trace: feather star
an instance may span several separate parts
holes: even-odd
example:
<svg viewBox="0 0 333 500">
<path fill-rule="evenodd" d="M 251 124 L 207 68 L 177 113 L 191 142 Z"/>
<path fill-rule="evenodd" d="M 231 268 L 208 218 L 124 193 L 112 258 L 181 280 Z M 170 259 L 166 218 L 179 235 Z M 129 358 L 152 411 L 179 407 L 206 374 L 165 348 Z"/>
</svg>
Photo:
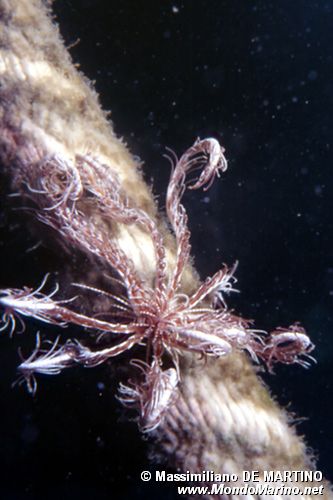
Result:
<svg viewBox="0 0 333 500">
<path fill-rule="evenodd" d="M 187 223 L 187 215 L 181 200 L 186 188 L 193 190 L 201 188 L 207 190 L 218 176 L 228 168 L 223 149 L 215 138 L 196 141 L 179 159 L 174 155 L 171 159 L 173 166 L 166 197 L 166 209 L 169 222 L 175 236 L 177 247 L 176 262 L 171 272 L 167 272 L 167 260 L 163 238 L 154 220 L 145 211 L 131 206 L 122 192 L 118 178 L 108 167 L 90 156 L 78 156 L 72 164 L 56 156 L 45 159 L 38 165 L 39 175 L 33 174 L 27 184 L 27 193 L 38 197 L 38 218 L 55 229 L 69 242 L 100 259 L 117 272 L 126 292 L 122 297 L 84 285 L 76 285 L 94 292 L 106 295 L 112 300 L 112 308 L 123 321 L 111 322 L 75 312 L 69 306 L 75 298 L 65 301 L 54 300 L 58 287 L 50 295 L 43 292 L 47 276 L 38 289 L 4 289 L 0 291 L 0 303 L 4 309 L 1 330 L 9 328 L 12 335 L 16 327 L 16 322 L 22 315 L 63 327 L 71 323 L 97 331 L 102 335 L 112 334 L 112 344 L 100 349 L 92 350 L 77 340 L 69 340 L 63 345 L 59 345 L 59 337 L 49 350 L 42 349 L 38 333 L 35 350 L 28 359 L 22 359 L 19 370 L 31 393 L 35 393 L 37 386 L 35 374 L 56 374 L 69 367 L 78 364 L 89 367 L 98 365 L 138 344 L 147 346 L 146 362 L 132 359 L 132 364 L 139 369 L 141 381 L 130 381 L 127 386 L 121 383 L 119 399 L 125 404 L 139 408 L 141 429 L 149 433 L 159 425 L 177 394 L 177 388 L 180 381 L 179 356 L 183 351 L 191 351 L 206 356 L 225 357 L 235 350 L 247 352 L 256 363 L 260 358 L 271 371 L 276 362 L 301 364 L 306 367 L 313 358 L 309 354 L 314 347 L 303 329 L 298 324 L 275 330 L 270 335 L 250 328 L 250 322 L 235 315 L 227 309 L 224 297 L 234 290 L 236 264 L 230 268 L 226 266 L 204 281 L 191 296 L 180 292 L 182 276 L 190 257 L 190 234 Z M 89 196 L 102 215 L 122 224 L 138 224 L 148 232 L 154 245 L 156 264 L 156 274 L 154 285 L 150 286 L 136 272 L 133 263 L 115 243 L 77 208 L 77 202 L 84 196 Z M 187 175 L 201 169 L 199 176 L 186 183 Z"/>
</svg>

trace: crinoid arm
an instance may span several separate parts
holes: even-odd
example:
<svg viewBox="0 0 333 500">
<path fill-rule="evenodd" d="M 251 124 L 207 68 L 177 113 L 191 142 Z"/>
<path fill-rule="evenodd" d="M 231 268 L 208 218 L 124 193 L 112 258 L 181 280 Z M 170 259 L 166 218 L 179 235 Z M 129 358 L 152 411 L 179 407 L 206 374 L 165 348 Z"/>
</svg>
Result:
<svg viewBox="0 0 333 500">
<path fill-rule="evenodd" d="M 288 328 L 278 328 L 271 333 L 264 344 L 259 346 L 256 352 L 260 358 L 264 360 L 270 372 L 273 372 L 273 367 L 276 363 L 291 364 L 297 363 L 307 369 L 310 365 L 310 362 L 315 362 L 315 359 L 310 354 L 314 349 L 314 344 L 313 344 L 303 328 L 300 325 L 296 324 L 291 326 Z"/>
<path fill-rule="evenodd" d="M 119 183 L 116 177 L 109 174 L 104 176 L 107 188 L 104 194 L 101 190 L 101 184 L 102 173 L 106 173 L 106 166 L 87 157 L 87 161 L 83 161 L 81 156 L 72 161 L 63 160 L 57 156 L 44 158 L 34 165 L 34 170 L 27 169 L 23 182 L 26 187 L 26 196 L 30 197 L 37 206 L 36 215 L 41 222 L 53 228 L 61 236 L 66 243 L 91 255 L 95 255 L 104 262 L 118 272 L 128 291 L 129 295 L 139 288 L 144 288 L 144 284 L 135 270 L 133 264 L 115 243 L 110 238 L 105 228 L 98 226 L 78 209 L 78 203 L 84 198 L 94 205 L 94 210 L 105 214 L 113 220 L 121 219 L 121 223 L 129 223 L 138 222 L 139 214 L 128 207 L 119 194 Z M 31 163 L 33 161 L 35 151 L 31 150 Z M 141 218 L 147 219 L 141 210 Z M 114 199 L 110 194 L 114 192 Z M 93 173 L 91 164 L 95 169 Z M 96 181 L 97 186 L 93 187 Z"/>
<path fill-rule="evenodd" d="M 62 301 L 56 301 L 52 299 L 57 290 L 58 292 L 58 287 L 48 295 L 41 292 L 42 288 L 45 283 L 44 279 L 42 285 L 36 290 L 27 287 L 21 290 L 17 289 L 6 289 L 0 290 L 0 304 L 5 308 L 5 326 L 8 321 L 8 316 L 21 315 L 39 320 L 48 323 L 56 324 L 63 327 L 70 323 L 74 324 L 87 328 L 108 332 L 128 334 L 135 331 L 131 324 L 111 323 L 78 313 L 68 308 L 63 306 L 63 304 L 70 303 L 78 297 Z"/>
<path fill-rule="evenodd" d="M 59 341 L 60 337 L 58 337 L 49 350 L 41 349 L 40 335 L 37 333 L 36 342 L 36 346 L 32 354 L 19 365 L 18 369 L 21 374 L 27 383 L 28 391 L 34 393 L 37 387 L 36 380 L 36 374 L 53 375 L 58 374 L 66 368 L 76 365 L 82 365 L 85 367 L 94 367 L 105 362 L 110 358 L 118 355 L 131 348 L 145 337 L 141 334 L 136 334 L 131 336 L 125 340 L 111 347 L 94 351 L 77 341 L 69 340 L 63 345 L 59 347 Z"/>
<path fill-rule="evenodd" d="M 156 289 L 161 290 L 164 286 L 165 279 L 166 259 L 163 238 L 157 227 L 156 222 L 144 211 L 138 208 L 131 206 L 122 189 L 119 180 L 115 174 L 111 172 L 108 166 L 102 164 L 97 160 L 88 156 L 78 156 L 77 159 L 79 163 L 82 177 L 82 181 L 86 191 L 95 197 L 96 205 L 97 209 L 114 221 L 127 225 L 136 224 L 143 226 L 148 232 L 151 237 L 155 250 L 156 264 Z"/>
<path fill-rule="evenodd" d="M 26 179 L 24 183 L 26 187 L 26 196 L 31 198 L 36 203 L 45 211 L 53 211 L 61 207 L 74 209 L 76 201 L 82 196 L 83 190 L 80 174 L 74 162 L 65 159 L 60 156 L 45 156 L 36 167 L 40 175 L 36 175 L 34 171 L 29 169 L 26 170 Z"/>
<path fill-rule="evenodd" d="M 142 432 L 152 432 L 160 425 L 169 407 L 175 400 L 178 394 L 177 388 L 179 380 L 178 372 L 174 367 L 163 371 L 158 362 L 153 362 L 151 366 L 139 360 L 133 360 L 131 364 L 140 369 L 144 377 L 144 381 L 140 384 L 131 381 L 126 385 L 120 383 L 118 399 L 126 406 L 139 409 L 140 417 L 139 421 Z"/>
<path fill-rule="evenodd" d="M 168 289 L 169 296 L 179 288 L 183 271 L 188 261 L 191 247 L 189 242 L 190 234 L 187 225 L 187 215 L 184 207 L 181 203 L 181 199 L 186 189 L 186 178 L 189 173 L 201 168 L 202 170 L 200 177 L 187 188 L 192 189 L 196 189 L 201 188 L 208 189 L 220 171 L 225 171 L 227 168 L 227 162 L 224 156 L 224 148 L 222 148 L 216 139 L 210 138 L 202 140 L 197 140 L 181 157 L 177 162 L 171 175 L 167 192 L 166 201 L 167 214 L 175 235 L 177 243 L 177 249 L 176 264 Z"/>
</svg>

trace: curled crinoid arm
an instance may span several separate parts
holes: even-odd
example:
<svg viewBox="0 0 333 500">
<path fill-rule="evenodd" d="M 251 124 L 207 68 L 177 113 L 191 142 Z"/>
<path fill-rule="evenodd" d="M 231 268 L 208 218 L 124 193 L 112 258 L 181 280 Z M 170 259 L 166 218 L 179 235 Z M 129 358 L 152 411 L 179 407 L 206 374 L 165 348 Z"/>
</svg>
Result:
<svg viewBox="0 0 333 500">
<path fill-rule="evenodd" d="M 132 407 L 138 408 L 140 413 L 140 426 L 143 432 L 151 432 L 159 426 L 165 415 L 168 408 L 174 401 L 177 396 L 177 387 L 179 380 L 178 374 L 176 368 L 170 368 L 164 371 L 160 367 L 158 361 L 154 362 L 151 367 L 142 361 L 132 361 L 132 364 L 140 369 L 144 375 L 144 380 L 140 385 L 130 382 L 129 385 L 120 384 L 118 398 L 124 405 Z"/>
<path fill-rule="evenodd" d="M 96 224 L 89 216 L 84 216 L 77 208 L 77 203 L 90 185 L 92 193 L 94 182 L 98 180 L 98 176 L 88 178 L 82 165 L 78 168 L 77 163 L 64 160 L 58 156 L 48 157 L 34 165 L 34 169 L 27 169 L 26 177 L 23 181 L 27 187 L 27 195 L 36 203 L 40 210 L 36 212 L 37 218 L 43 223 L 48 225 L 57 231 L 68 245 L 72 244 L 77 248 L 87 253 L 95 255 L 117 270 L 130 294 L 133 289 L 143 288 L 144 286 L 127 257 L 111 239 L 105 228 Z M 110 202 L 113 206 L 113 212 L 105 205 L 106 199 L 100 196 L 98 203 L 95 202 L 95 208 L 107 211 L 110 217 L 116 220 L 123 208 L 118 194 L 117 186 L 115 204 L 110 197 Z M 156 230 L 151 228 L 154 233 L 155 245 L 159 247 L 157 253 L 162 260 L 163 252 L 161 242 L 157 241 Z M 110 185 L 115 182 L 110 170 L 105 174 L 104 181 L 110 176 Z M 116 210 L 117 195 L 120 204 Z M 85 196 L 85 201 L 89 200 L 89 196 Z M 131 222 L 135 222 L 133 215 Z M 160 265 L 161 270 L 164 265 Z"/>
<path fill-rule="evenodd" d="M 138 343 L 143 339 L 143 334 L 135 334 L 123 341 L 111 347 L 94 351 L 77 341 L 69 340 L 63 345 L 59 347 L 59 336 L 56 340 L 50 350 L 41 349 L 40 337 L 37 333 L 36 346 L 32 354 L 19 365 L 18 369 L 26 381 L 29 392 L 35 393 L 37 387 L 35 378 L 36 374 L 53 375 L 58 374 L 66 368 L 79 364 L 88 367 L 94 367 L 106 361 L 110 358 L 118 355 L 131 348 Z"/>
<path fill-rule="evenodd" d="M 193 146 L 186 151 L 177 162 L 171 175 L 167 192 L 166 202 L 167 214 L 170 222 L 175 234 L 177 243 L 177 257 L 175 269 L 169 287 L 169 295 L 171 295 L 173 290 L 177 290 L 179 286 L 183 270 L 188 261 L 190 252 L 190 246 L 189 242 L 190 234 L 187 225 L 187 217 L 185 209 L 181 202 L 186 186 L 186 176 L 192 171 L 199 169 L 203 169 L 197 180 L 189 186 L 189 189 L 197 189 L 201 187 L 208 189 L 212 183 L 216 175 L 221 171 L 225 171 L 227 167 L 227 162 L 224 156 L 224 148 L 222 148 L 216 139 L 209 138 L 202 140 L 197 140 Z"/>
<path fill-rule="evenodd" d="M 219 177 L 221 172 L 226 171 L 228 166 L 227 161 L 224 155 L 225 150 L 215 138 L 208 138 L 203 140 L 198 139 L 192 147 L 186 153 L 190 162 L 192 158 L 194 163 L 198 163 L 198 159 L 196 159 L 196 155 L 203 157 L 202 161 L 207 164 L 196 182 L 189 187 L 189 189 L 197 189 L 201 187 L 207 191 L 214 181 L 215 176 Z"/>
<path fill-rule="evenodd" d="M 58 290 L 58 284 L 50 294 L 47 295 L 41 292 L 46 281 L 47 275 L 40 286 L 35 290 L 26 287 L 22 289 L 6 289 L 0 290 L 0 304 L 4 307 L 5 311 L 4 316 L 5 320 L 5 326 L 9 325 L 9 318 L 12 324 L 11 332 L 15 326 L 15 315 L 21 315 L 39 320 L 48 323 L 56 324 L 60 326 L 64 327 L 69 323 L 76 324 L 83 327 L 108 332 L 119 333 L 123 334 L 134 333 L 135 329 L 130 324 L 112 323 L 100 320 L 96 318 L 77 313 L 63 305 L 71 302 L 77 298 L 77 296 L 67 300 L 59 301 L 53 300 L 53 297 Z"/>
<path fill-rule="evenodd" d="M 297 324 L 291 326 L 287 329 L 279 328 L 273 331 L 266 340 L 264 345 L 259 346 L 256 352 L 266 363 L 269 371 L 273 371 L 273 365 L 277 363 L 291 364 L 296 363 L 306 368 L 310 367 L 310 361 L 315 362 L 315 359 L 310 354 L 315 347 L 305 332 L 306 331 Z"/>
<path fill-rule="evenodd" d="M 27 195 L 31 197 L 34 201 L 38 203 L 40 207 L 47 211 L 56 209 L 60 206 L 74 207 L 75 203 L 81 196 L 83 191 L 80 174 L 74 163 L 57 155 L 44 158 L 34 167 L 38 172 L 38 176 L 34 171 L 27 170 L 27 179 L 25 183 L 27 187 Z"/>
</svg>

